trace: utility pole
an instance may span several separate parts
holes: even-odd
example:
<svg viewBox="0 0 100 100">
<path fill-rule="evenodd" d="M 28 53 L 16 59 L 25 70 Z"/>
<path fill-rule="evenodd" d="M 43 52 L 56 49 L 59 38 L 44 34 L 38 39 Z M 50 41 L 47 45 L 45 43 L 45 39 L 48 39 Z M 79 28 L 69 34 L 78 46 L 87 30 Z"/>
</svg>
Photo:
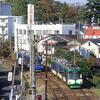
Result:
<svg viewBox="0 0 100 100">
<path fill-rule="evenodd" d="M 78 30 L 78 34 L 77 39 L 79 39 L 80 31 L 80 20 L 78 23 L 79 27 Z"/>
<path fill-rule="evenodd" d="M 10 100 L 13 100 L 14 90 L 14 84 L 15 74 L 17 65 L 17 61 L 14 66 L 14 70 L 12 76 L 12 86 L 11 91 Z M 17 55 L 16 53 L 16 57 L 17 59 Z M 15 59 L 15 61 L 16 61 L 16 60 Z"/>
<path fill-rule="evenodd" d="M 15 74 L 17 66 L 16 58 L 17 60 L 18 58 L 18 29 L 17 32 L 17 49 L 15 62 L 16 62 L 14 66 L 14 69 L 12 77 L 12 86 L 11 91 L 10 100 L 13 100 L 14 90 L 14 84 Z"/>
<path fill-rule="evenodd" d="M 11 91 L 10 100 L 13 100 L 14 90 L 14 85 L 15 73 L 17 65 L 17 63 L 14 67 L 14 69 L 12 77 L 12 86 Z"/>
<path fill-rule="evenodd" d="M 24 61 L 23 63 L 24 57 L 23 50 L 23 46 L 24 34 L 22 32 L 21 42 L 21 46 L 22 52 L 20 53 L 22 53 L 21 66 L 21 98 L 23 95 L 23 65 Z"/>
<path fill-rule="evenodd" d="M 23 51 L 21 52 L 22 54 L 21 65 L 21 87 L 23 84 Z M 22 44 L 21 43 L 21 45 L 22 45 Z"/>
<path fill-rule="evenodd" d="M 30 45 L 31 43 L 30 48 L 31 49 L 30 52 L 31 50 L 30 55 L 31 55 L 30 62 L 30 66 L 31 70 L 30 68 L 31 72 L 31 76 L 32 90 L 32 100 L 35 100 L 36 98 L 36 84 L 35 71 L 35 43 L 34 36 L 31 32 L 30 37 Z"/>
<path fill-rule="evenodd" d="M 30 51 L 30 70 L 29 68 L 30 72 L 30 81 L 32 84 L 32 37 L 30 27 L 29 29 L 29 39 Z"/>
<path fill-rule="evenodd" d="M 47 100 L 47 85 L 48 79 L 47 66 L 47 57 L 48 53 L 47 52 L 48 49 L 47 44 L 47 40 L 46 42 L 46 59 L 45 72 L 45 100 Z"/>
<path fill-rule="evenodd" d="M 52 57 L 53 59 L 52 54 L 52 46 L 53 48 L 52 43 L 52 37 L 51 39 L 51 64 L 52 62 Z M 52 68 L 52 63 L 51 66 Z"/>
<path fill-rule="evenodd" d="M 75 39 L 74 41 L 74 66 L 75 64 Z"/>
</svg>

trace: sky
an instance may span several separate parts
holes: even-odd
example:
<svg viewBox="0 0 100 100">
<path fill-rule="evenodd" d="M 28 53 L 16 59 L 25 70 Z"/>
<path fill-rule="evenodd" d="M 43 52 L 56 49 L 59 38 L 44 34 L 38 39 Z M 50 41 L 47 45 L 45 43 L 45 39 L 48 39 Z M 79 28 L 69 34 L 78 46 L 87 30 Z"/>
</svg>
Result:
<svg viewBox="0 0 100 100">
<path fill-rule="evenodd" d="M 56 0 L 54 1 L 66 2 L 70 4 L 72 4 L 83 5 L 87 3 L 87 0 Z"/>
</svg>

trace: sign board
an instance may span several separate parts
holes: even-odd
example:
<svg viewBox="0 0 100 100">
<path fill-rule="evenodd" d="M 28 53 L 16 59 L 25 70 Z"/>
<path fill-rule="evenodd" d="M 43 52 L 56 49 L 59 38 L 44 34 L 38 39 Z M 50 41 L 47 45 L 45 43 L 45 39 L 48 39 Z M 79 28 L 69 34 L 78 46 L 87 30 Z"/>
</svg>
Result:
<svg viewBox="0 0 100 100">
<path fill-rule="evenodd" d="M 93 29 L 100 29 L 100 26 L 93 26 Z"/>
<path fill-rule="evenodd" d="M 34 24 L 34 5 L 30 4 L 28 4 L 28 24 Z"/>
<path fill-rule="evenodd" d="M 8 81 L 12 81 L 12 72 L 9 72 L 8 75 Z"/>
</svg>

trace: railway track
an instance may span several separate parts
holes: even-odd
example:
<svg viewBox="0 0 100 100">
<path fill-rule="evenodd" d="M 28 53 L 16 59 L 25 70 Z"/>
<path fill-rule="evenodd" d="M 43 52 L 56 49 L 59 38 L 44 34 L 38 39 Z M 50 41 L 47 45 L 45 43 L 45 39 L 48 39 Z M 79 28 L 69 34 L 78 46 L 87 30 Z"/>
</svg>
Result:
<svg viewBox="0 0 100 100">
<path fill-rule="evenodd" d="M 48 87 L 47 85 L 48 89 L 48 100 L 49 100 L 50 97 L 50 99 L 51 100 L 68 100 L 66 93 L 64 91 L 57 82 L 58 81 L 53 80 L 53 75 L 52 77 L 50 73 L 48 73 Z M 39 80 L 39 76 L 40 78 L 41 79 L 45 80 L 45 79 L 44 75 L 45 77 L 45 73 L 40 72 L 40 73 L 37 74 Z M 39 75 L 40 74 L 42 75 Z M 49 95 L 50 93 L 50 96 Z M 52 95 L 52 96 L 51 97 L 51 95 Z"/>
<path fill-rule="evenodd" d="M 65 92 L 64 91 L 57 82 L 58 81 L 53 80 L 53 78 L 50 74 L 50 77 L 48 74 L 48 85 L 52 90 L 54 95 L 54 99 L 52 97 L 52 100 L 64 100 L 68 100 L 68 98 Z"/>
<path fill-rule="evenodd" d="M 78 100 L 91 100 L 93 99 L 89 97 L 92 97 L 90 96 L 91 94 L 87 91 L 85 92 L 84 90 L 80 89 L 76 91 L 80 91 L 76 93 L 80 93 L 81 94 L 77 94 L 78 98 Z"/>
<path fill-rule="evenodd" d="M 88 91 L 90 90 L 86 89 L 71 89 L 65 84 L 67 83 L 65 83 L 59 79 L 54 75 L 52 73 L 48 72 L 48 100 L 100 100 L 92 93 Z M 44 87 L 45 89 L 45 72 L 41 72 L 36 75 L 38 79 L 39 81 L 40 79 L 42 86 L 44 83 Z M 46 90 L 42 90 L 44 91 Z"/>
</svg>

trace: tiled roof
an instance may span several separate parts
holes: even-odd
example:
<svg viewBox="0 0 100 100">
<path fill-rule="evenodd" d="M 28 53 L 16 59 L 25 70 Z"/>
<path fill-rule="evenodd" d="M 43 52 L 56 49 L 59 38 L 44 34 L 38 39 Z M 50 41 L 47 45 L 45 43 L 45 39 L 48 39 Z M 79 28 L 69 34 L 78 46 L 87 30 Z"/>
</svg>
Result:
<svg viewBox="0 0 100 100">
<path fill-rule="evenodd" d="M 96 40 L 90 40 L 94 43 L 100 43 L 100 39 L 94 39 Z"/>
<path fill-rule="evenodd" d="M 92 40 L 90 41 L 97 45 L 99 42 L 100 44 L 100 39 L 94 39 L 96 40 Z"/>
<path fill-rule="evenodd" d="M 94 27 L 91 26 L 89 27 L 88 28 L 86 31 L 85 35 L 89 35 L 96 36 L 100 36 L 100 26 L 98 27 L 96 27 L 92 26 Z"/>
</svg>

